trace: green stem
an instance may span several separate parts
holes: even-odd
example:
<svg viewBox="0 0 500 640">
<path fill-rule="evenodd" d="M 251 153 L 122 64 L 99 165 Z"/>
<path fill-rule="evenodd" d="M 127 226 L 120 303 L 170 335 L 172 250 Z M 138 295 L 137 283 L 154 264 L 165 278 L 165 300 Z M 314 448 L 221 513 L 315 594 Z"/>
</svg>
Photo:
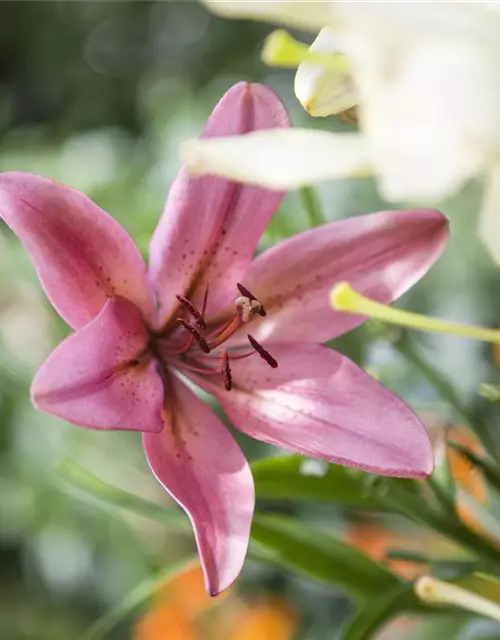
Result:
<svg viewBox="0 0 500 640">
<path fill-rule="evenodd" d="M 493 563 L 500 568 L 500 549 L 493 546 L 470 529 L 459 519 L 448 514 L 444 516 L 434 511 L 428 504 L 412 494 L 406 489 L 395 483 L 391 483 L 388 494 L 380 498 L 389 507 L 396 510 L 402 515 L 415 522 L 421 524 L 469 549 L 479 557 Z"/>
<path fill-rule="evenodd" d="M 321 205 L 318 197 L 314 190 L 308 187 L 300 188 L 300 195 L 303 205 L 307 212 L 310 226 L 315 227 L 324 224 L 326 220 L 323 214 Z"/>
<path fill-rule="evenodd" d="M 427 485 L 433 493 L 436 499 L 443 509 L 452 516 L 456 516 L 456 509 L 455 504 L 452 498 L 435 479 L 433 476 L 429 476 L 426 480 Z"/>
<path fill-rule="evenodd" d="M 477 436 L 486 450 L 496 461 L 500 461 L 500 454 L 498 449 L 498 445 L 487 426 L 480 420 L 475 417 L 461 402 L 452 384 L 448 381 L 444 375 L 422 357 L 413 347 L 408 339 L 404 336 L 393 343 L 394 348 L 422 374 L 431 385 L 435 388 L 438 393 L 450 406 L 461 419 L 466 423 Z"/>
</svg>

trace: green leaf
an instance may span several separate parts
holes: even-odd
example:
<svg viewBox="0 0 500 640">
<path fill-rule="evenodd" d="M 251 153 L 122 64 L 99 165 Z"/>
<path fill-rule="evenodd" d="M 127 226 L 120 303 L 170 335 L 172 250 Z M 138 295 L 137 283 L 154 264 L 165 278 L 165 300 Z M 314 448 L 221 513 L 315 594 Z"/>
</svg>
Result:
<svg viewBox="0 0 500 640">
<path fill-rule="evenodd" d="M 59 463 L 58 471 L 62 478 L 73 486 L 83 490 L 95 498 L 108 504 L 125 509 L 152 519 L 159 520 L 183 531 L 191 532 L 191 527 L 187 518 L 181 510 L 175 507 L 165 507 L 148 501 L 100 480 L 71 460 L 66 458 Z"/>
<path fill-rule="evenodd" d="M 423 608 L 419 603 L 413 591 L 413 586 L 410 584 L 402 584 L 400 583 L 385 591 L 379 593 L 362 605 L 348 623 L 341 636 L 341 640 L 366 640 L 374 637 L 374 633 L 395 615 L 402 611 L 410 609 L 414 610 Z"/>
<path fill-rule="evenodd" d="M 381 508 L 381 504 L 376 495 L 376 491 L 368 483 L 369 476 L 361 472 L 320 461 L 303 458 L 299 456 L 292 456 L 268 458 L 253 463 L 252 470 L 256 488 L 257 499 L 270 499 L 326 501 L 366 508 Z"/>
<path fill-rule="evenodd" d="M 460 519 L 449 514 L 442 514 L 431 508 L 422 495 L 414 495 L 401 484 L 391 483 L 389 492 L 382 497 L 387 505 L 413 521 L 422 524 L 452 540 L 460 544 L 469 551 L 474 553 L 483 560 L 494 563 L 495 567 L 500 567 L 500 549 L 492 544 L 487 540 L 478 535 L 464 524 Z"/>
<path fill-rule="evenodd" d="M 189 558 L 166 568 L 158 574 L 147 578 L 131 591 L 119 602 L 105 613 L 102 617 L 98 618 L 81 638 L 81 640 L 100 640 L 106 636 L 113 628 L 143 604 L 163 586 L 169 578 L 174 578 L 177 573 L 187 567 L 195 559 Z"/>
<path fill-rule="evenodd" d="M 500 604 L 500 577 L 478 572 L 459 580 L 455 580 L 455 584 L 467 590 L 477 594 L 495 603 Z"/>
<path fill-rule="evenodd" d="M 342 580 L 336 580 L 328 572 L 328 565 L 326 571 L 320 571 L 321 567 L 308 567 L 307 556 L 303 554 L 304 544 L 310 536 L 322 535 L 298 525 L 296 530 L 302 533 L 305 539 L 300 544 L 300 537 L 290 535 L 285 528 L 287 522 L 285 518 L 280 518 L 281 530 L 273 531 L 265 517 L 255 514 L 252 532 L 254 541 L 249 550 L 248 556 L 255 560 L 263 562 L 273 562 L 290 567 L 310 577 L 317 578 L 338 584 L 343 584 Z M 183 512 L 175 508 L 166 508 L 138 497 L 100 480 L 70 460 L 66 459 L 59 465 L 59 472 L 66 481 L 101 501 L 164 523 L 191 534 L 191 527 L 187 518 Z M 390 581 L 392 575 L 355 550 L 348 547 L 330 537 L 325 536 L 330 543 L 330 552 L 334 554 L 328 563 L 335 569 L 336 559 L 345 547 L 354 558 L 360 556 L 363 562 L 355 579 L 363 581 L 363 567 L 370 569 L 375 576 Z M 343 569 L 348 581 L 354 576 L 348 564 Z M 285 562 L 287 553 L 297 557 Z M 324 558 L 328 553 L 328 549 L 325 545 L 322 550 Z M 319 565 L 324 561 L 319 557 Z M 342 571 L 342 566 L 338 565 L 339 571 Z M 363 592 L 363 587 L 357 590 Z M 274 545 L 281 545 L 278 549 Z M 285 553 L 283 545 L 287 547 Z M 314 557 L 318 560 L 318 554 Z"/>
<path fill-rule="evenodd" d="M 355 597 L 364 598 L 372 597 L 381 591 L 391 589 L 400 583 L 398 578 L 355 548 L 344 543 L 323 532 L 317 531 L 291 519 L 273 515 L 255 514 L 252 528 L 252 539 L 255 547 L 259 547 L 268 560 L 279 565 L 324 582 L 342 586 Z"/>
<path fill-rule="evenodd" d="M 436 458 L 436 465 L 433 474 L 427 480 L 428 484 L 444 508 L 454 514 L 456 511 L 455 507 L 456 503 L 456 488 L 454 479 L 452 475 L 448 457 L 443 450 Z M 447 439 L 439 445 L 443 448 L 448 446 Z"/>
<path fill-rule="evenodd" d="M 489 426 L 481 420 L 464 405 L 454 386 L 442 372 L 437 369 L 421 355 L 411 342 L 406 332 L 401 332 L 398 340 L 391 342 L 397 351 L 420 372 L 437 393 L 472 430 L 485 448 L 495 460 L 500 460 L 500 451 L 496 440 Z"/>
</svg>

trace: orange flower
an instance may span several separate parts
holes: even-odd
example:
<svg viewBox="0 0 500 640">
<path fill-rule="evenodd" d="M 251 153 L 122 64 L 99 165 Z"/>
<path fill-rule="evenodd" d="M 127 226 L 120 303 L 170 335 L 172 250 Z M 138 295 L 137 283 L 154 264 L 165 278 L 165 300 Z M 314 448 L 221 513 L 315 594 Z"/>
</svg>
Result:
<svg viewBox="0 0 500 640">
<path fill-rule="evenodd" d="M 449 446 L 447 452 L 451 474 L 455 481 L 463 490 L 480 503 L 484 503 L 487 497 L 485 485 L 481 475 L 461 453 Z M 469 430 L 463 427 L 459 427 L 449 431 L 448 441 L 456 443 L 466 447 L 474 453 L 479 454 L 484 453 L 481 445 L 474 434 Z"/>
<path fill-rule="evenodd" d="M 231 640 L 290 640 L 292 637 L 297 626 L 297 617 L 291 609 L 278 600 L 257 604 L 248 608 L 245 614 L 241 616 L 238 622 L 238 627 L 235 633 L 231 636 Z"/>
<path fill-rule="evenodd" d="M 451 475 L 454 481 L 457 490 L 457 513 L 465 524 L 483 534 L 485 533 L 477 521 L 477 514 L 469 502 L 463 498 L 465 494 L 481 506 L 488 503 L 487 488 L 482 474 L 469 462 L 465 456 L 451 446 L 450 442 L 462 445 L 477 455 L 484 455 L 485 451 L 480 442 L 472 431 L 463 425 L 455 425 L 445 428 L 430 415 L 427 423 L 436 458 L 437 464 L 446 456 Z"/>
<path fill-rule="evenodd" d="M 359 522 L 351 523 L 346 538 L 346 542 L 352 546 L 356 547 L 373 559 L 386 565 L 390 570 L 404 578 L 411 579 L 420 574 L 424 569 L 424 565 L 418 564 L 403 560 L 393 560 L 386 557 L 387 552 L 391 549 L 404 548 L 416 548 L 413 540 L 403 534 L 387 528 L 375 521 L 369 522 L 364 522 Z"/>
<path fill-rule="evenodd" d="M 210 598 L 205 591 L 201 567 L 197 564 L 193 564 L 169 579 L 159 592 L 156 604 L 142 618 L 135 627 L 133 640 L 218 640 L 222 638 L 230 640 L 290 640 L 297 627 L 297 617 L 281 600 L 274 600 L 264 603 L 248 604 L 237 596 L 234 589 L 229 589 L 221 596 Z"/>
</svg>

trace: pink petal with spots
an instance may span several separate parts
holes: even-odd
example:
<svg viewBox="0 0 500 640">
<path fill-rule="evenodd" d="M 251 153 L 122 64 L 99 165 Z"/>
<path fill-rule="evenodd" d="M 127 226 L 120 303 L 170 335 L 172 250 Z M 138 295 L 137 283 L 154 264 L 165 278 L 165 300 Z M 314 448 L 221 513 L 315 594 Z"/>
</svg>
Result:
<svg viewBox="0 0 500 640">
<path fill-rule="evenodd" d="M 238 295 L 235 285 L 248 266 L 263 232 L 283 197 L 283 193 L 234 183 L 215 177 L 192 178 L 184 166 L 172 185 L 165 210 L 151 243 L 150 273 L 160 305 L 159 325 L 164 324 L 175 310 L 176 304 L 175 294 L 188 295 L 195 304 L 200 304 L 208 281 L 210 285 L 208 313 Z M 225 136 L 245 133 L 256 130 L 290 126 L 287 115 L 279 98 L 269 89 L 262 85 L 241 82 L 230 89 L 215 108 L 203 132 L 203 137 Z"/>
<path fill-rule="evenodd" d="M 38 371 L 32 383 L 32 400 L 37 408 L 78 425 L 98 429 L 116 429 L 159 432 L 163 427 L 162 411 L 164 402 L 163 384 L 157 372 L 155 362 L 146 356 L 148 334 L 143 322 L 141 311 L 132 303 L 124 298 L 114 297 L 107 302 L 100 314 L 80 331 L 70 336 L 57 347 Z"/>
<path fill-rule="evenodd" d="M 153 301 L 149 289 L 145 263 L 130 237 L 118 223 L 81 193 L 52 181 L 35 175 L 20 173 L 6 173 L 0 175 L 0 216 L 11 228 L 28 250 L 46 294 L 58 312 L 73 328 L 78 329 L 96 317 L 110 295 L 121 295 L 133 301 L 150 317 L 153 312 Z"/>
<path fill-rule="evenodd" d="M 337 282 L 348 281 L 357 291 L 387 304 L 402 295 L 425 274 L 442 253 L 447 237 L 447 220 L 440 212 L 432 210 L 410 210 L 381 212 L 331 223 L 305 232 L 282 242 L 259 256 L 251 265 L 243 283 L 263 304 L 267 312 L 267 317 L 252 322 L 250 332 L 258 341 L 289 342 L 298 341 L 323 342 L 343 334 L 364 322 L 366 318 L 335 311 L 329 305 L 329 292 Z M 246 341 L 243 334 L 238 336 L 238 341 Z"/>
<path fill-rule="evenodd" d="M 170 418 L 160 435 L 144 434 L 143 441 L 146 456 L 154 474 L 159 481 L 188 514 L 193 526 L 208 593 L 215 595 L 227 588 L 239 574 L 246 554 L 254 505 L 254 488 L 252 475 L 246 459 L 231 435 L 216 415 L 178 379 L 171 379 L 172 389 L 169 398 L 174 398 L 169 404 Z"/>
<path fill-rule="evenodd" d="M 415 414 L 402 400 L 365 373 L 345 356 L 325 347 L 304 343 L 265 345 L 278 362 L 277 369 L 271 369 L 257 356 L 231 362 L 233 388 L 229 393 L 215 382 L 203 383 L 204 387 L 217 395 L 226 414 L 235 427 L 252 437 L 309 456 L 383 475 L 403 477 L 423 477 L 431 473 L 433 468 L 432 448 L 425 429 Z"/>
</svg>

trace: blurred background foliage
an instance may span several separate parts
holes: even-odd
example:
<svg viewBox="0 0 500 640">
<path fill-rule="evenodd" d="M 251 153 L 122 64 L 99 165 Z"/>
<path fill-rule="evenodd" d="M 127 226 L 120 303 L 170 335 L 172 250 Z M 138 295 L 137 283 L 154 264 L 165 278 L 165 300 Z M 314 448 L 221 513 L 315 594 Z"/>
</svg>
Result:
<svg viewBox="0 0 500 640">
<path fill-rule="evenodd" d="M 78 188 L 119 219 L 145 252 L 179 162 L 177 149 L 180 141 L 197 134 L 214 104 L 231 84 L 242 79 L 267 82 L 284 98 L 294 123 L 345 130 L 356 127 L 337 118 L 313 121 L 295 104 L 291 72 L 264 68 L 259 57 L 260 44 L 270 28 L 255 23 L 220 21 L 195 2 L 6 2 L 0 3 L 0 170 L 32 171 Z M 70 485 L 59 473 L 59 461 L 69 458 L 107 482 L 165 506 L 171 504 L 147 469 L 137 434 L 87 432 L 35 412 L 29 401 L 29 382 L 41 361 L 68 331 L 45 300 L 25 251 L 3 225 L 0 229 L 0 639 L 5 640 L 72 640 L 80 637 L 97 618 L 162 569 L 193 553 L 192 536 L 128 511 L 109 508 Z M 320 640 L 333 637 L 353 607 L 343 590 L 249 558 L 237 587 L 227 597 L 208 604 L 200 594 L 201 577 L 195 568 L 163 590 L 157 588 L 135 613 L 124 614 L 105 637 L 136 640 L 285 639 Z M 482 185 L 472 184 L 442 208 L 451 218 L 453 240 L 441 262 L 402 302 L 411 309 L 466 322 L 498 325 L 500 308 L 495 271 L 475 236 L 477 203 Z M 402 547 L 437 554 L 446 553 L 450 543 L 409 526 L 400 519 L 348 508 L 343 501 L 284 502 L 278 499 L 261 504 L 261 509 L 290 514 L 363 550 L 382 563 L 389 548 Z M 459 419 L 415 366 L 384 337 L 376 336 L 365 327 L 338 341 L 336 346 L 365 366 L 420 411 L 437 443 L 444 426 L 459 425 Z M 300 193 L 289 194 L 266 233 L 263 247 L 320 222 L 384 209 L 371 179 L 331 182 L 318 190 L 319 211 Z M 452 378 L 459 398 L 475 416 L 487 419 L 494 430 L 500 428 L 494 407 L 477 394 L 480 382 L 499 383 L 494 352 L 487 346 L 450 337 L 414 337 L 418 352 L 431 355 L 444 374 Z M 500 637 L 499 626 L 454 615 L 419 621 L 406 617 L 382 632 L 384 638 Z M 458 461 L 453 472 L 476 507 L 487 500 L 485 489 L 467 466 L 462 470 Z M 251 460 L 279 453 L 242 437 L 238 438 Z M 412 578 L 423 568 L 400 561 L 389 565 L 399 575 Z M 462 507 L 477 527 L 486 526 L 470 502 Z M 496 529 L 488 534 L 500 538 Z"/>
</svg>

